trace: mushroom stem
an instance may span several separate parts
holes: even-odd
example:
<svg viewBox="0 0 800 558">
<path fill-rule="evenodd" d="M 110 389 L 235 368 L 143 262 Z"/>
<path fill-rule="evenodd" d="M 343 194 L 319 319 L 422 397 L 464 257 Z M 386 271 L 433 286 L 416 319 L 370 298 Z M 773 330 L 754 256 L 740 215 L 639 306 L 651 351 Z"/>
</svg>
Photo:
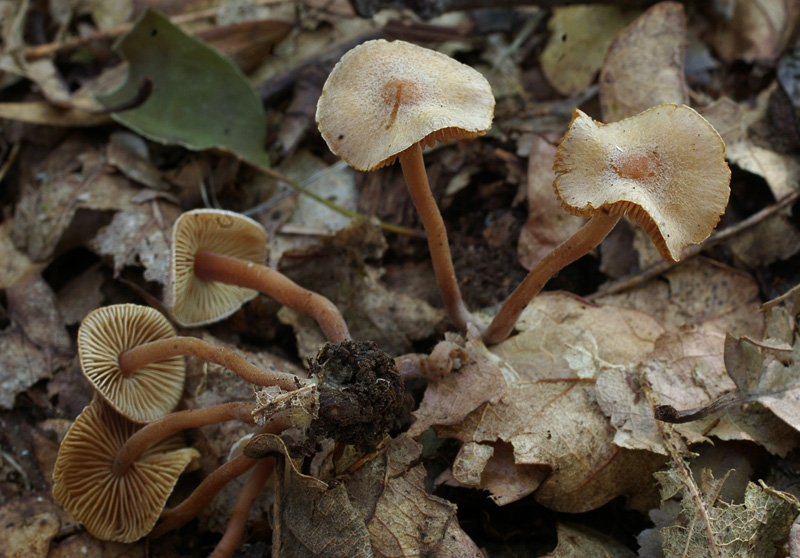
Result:
<svg viewBox="0 0 800 558">
<path fill-rule="evenodd" d="M 119 450 L 112 465 L 112 473 L 118 477 L 124 476 L 133 464 L 151 445 L 167 437 L 184 430 L 222 422 L 230 420 L 239 420 L 248 424 L 254 424 L 252 413 L 256 405 L 248 402 L 232 402 L 201 409 L 180 411 L 172 413 L 143 427 L 132 435 Z"/>
<path fill-rule="evenodd" d="M 302 381 L 295 375 L 265 370 L 251 363 L 235 352 L 224 347 L 217 346 L 199 339 L 191 337 L 175 337 L 156 340 L 142 344 L 127 350 L 120 354 L 118 360 L 120 371 L 123 377 L 129 378 L 139 369 L 149 364 L 162 361 L 176 356 L 191 355 L 205 361 L 220 365 L 232 371 L 246 381 L 259 386 L 265 386 L 276 385 L 287 391 L 295 390 L 302 385 Z"/>
<path fill-rule="evenodd" d="M 162 513 L 160 523 L 147 535 L 152 538 L 158 538 L 169 531 L 180 527 L 195 518 L 216 496 L 224 486 L 254 466 L 259 460 L 241 454 L 220 466 L 201 482 L 187 498 L 177 506 L 166 510 Z M 274 416 L 259 432 L 277 434 L 294 425 L 291 417 L 287 415 Z"/>
<path fill-rule="evenodd" d="M 162 513 L 161 520 L 149 534 L 149 538 L 158 538 L 169 531 L 180 527 L 195 518 L 216 496 L 229 482 L 245 473 L 259 461 L 242 454 L 225 463 L 216 469 L 199 484 L 188 498 L 173 508 L 167 509 Z"/>
<path fill-rule="evenodd" d="M 551 278 L 562 269 L 586 254 L 600 244 L 620 219 L 620 215 L 610 215 L 604 212 L 595 215 L 571 237 L 555 247 L 552 251 L 542 258 L 506 300 L 482 336 L 485 345 L 493 345 L 501 342 L 509 336 L 523 310 Z"/>
<path fill-rule="evenodd" d="M 311 317 L 316 321 L 329 341 L 335 344 L 351 340 L 348 328 L 338 308 L 328 299 L 298 285 L 281 273 L 266 266 L 260 265 L 208 251 L 198 251 L 195 256 L 194 266 L 195 274 L 201 279 L 209 281 L 217 281 L 256 290 L 273 298 L 281 304 Z"/>
<path fill-rule="evenodd" d="M 239 543 L 245 530 L 250 511 L 255 501 L 274 469 L 274 461 L 271 457 L 259 461 L 255 466 L 253 471 L 238 495 L 233 508 L 224 535 L 208 558 L 228 558 L 232 555 Z"/>
<path fill-rule="evenodd" d="M 464 304 L 457 281 L 452 259 L 445 225 L 435 200 L 431 192 L 422 154 L 422 148 L 418 142 L 399 154 L 399 160 L 411 197 L 427 235 L 430 254 L 437 282 L 443 301 L 445 309 L 456 328 L 462 331 L 466 331 L 468 323 L 474 323 L 480 327 L 478 321 L 469 311 Z"/>
</svg>

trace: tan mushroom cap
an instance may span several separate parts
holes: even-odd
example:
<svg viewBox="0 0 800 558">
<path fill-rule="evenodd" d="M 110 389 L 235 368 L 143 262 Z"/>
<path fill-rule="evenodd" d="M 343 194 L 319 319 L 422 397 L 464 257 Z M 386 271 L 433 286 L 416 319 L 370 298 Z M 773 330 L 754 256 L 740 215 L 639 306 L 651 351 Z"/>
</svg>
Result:
<svg viewBox="0 0 800 558">
<path fill-rule="evenodd" d="M 691 108 L 683 105 L 663 104 L 647 110 L 635 116 L 610 124 L 598 123 L 579 110 L 575 110 L 571 124 L 558 149 L 553 168 L 556 175 L 554 187 L 563 205 L 570 213 L 587 217 L 600 210 L 613 214 L 626 215 L 633 220 L 650 236 L 662 257 L 669 261 L 678 261 L 684 246 L 701 242 L 710 235 L 726 208 L 730 192 L 730 170 L 725 160 L 725 146 L 720 136 L 704 118 Z"/>
<path fill-rule="evenodd" d="M 317 106 L 316 120 L 321 133 L 332 152 L 359 170 L 368 171 L 392 163 L 400 153 L 418 142 L 428 145 L 441 142 L 483 135 L 491 126 L 495 102 L 490 85 L 482 75 L 473 69 L 441 53 L 402 41 L 372 40 L 357 46 L 345 54 L 333 69 L 325 84 Z"/>
<path fill-rule="evenodd" d="M 199 251 L 212 252 L 261 265 L 265 264 L 267 256 L 267 235 L 262 226 L 253 220 L 240 214 L 223 210 L 199 209 L 183 213 L 174 224 L 170 270 L 170 307 L 174 319 L 183 326 L 199 326 L 221 320 L 236 312 L 244 303 L 258 295 L 257 291 L 215 281 L 204 281 L 194 274 L 194 256 Z"/>
<path fill-rule="evenodd" d="M 78 349 L 80 364 L 84 375 L 93 388 L 116 410 L 129 419 L 139 423 L 150 422 L 166 415 L 176 407 L 182 394 L 185 380 L 185 363 L 182 356 L 175 357 L 149 364 L 136 370 L 130 377 L 125 378 L 120 369 L 118 360 L 120 355 L 127 350 L 151 341 L 176 337 L 176 332 L 167 319 L 155 309 L 133 304 L 120 304 L 102 307 L 92 312 L 84 318 L 78 332 Z"/>
<path fill-rule="evenodd" d="M 96 398 L 74 421 L 61 444 L 53 473 L 53 495 L 62 507 L 84 525 L 91 534 L 103 540 L 123 542 L 132 542 L 150 533 L 180 475 L 192 461 L 201 458 L 195 449 L 183 447 L 180 436 L 173 436 L 152 446 L 136 461 L 125 475 L 118 477 L 112 474 L 112 464 L 118 451 L 139 426 L 118 414 L 100 399 Z"/>
</svg>

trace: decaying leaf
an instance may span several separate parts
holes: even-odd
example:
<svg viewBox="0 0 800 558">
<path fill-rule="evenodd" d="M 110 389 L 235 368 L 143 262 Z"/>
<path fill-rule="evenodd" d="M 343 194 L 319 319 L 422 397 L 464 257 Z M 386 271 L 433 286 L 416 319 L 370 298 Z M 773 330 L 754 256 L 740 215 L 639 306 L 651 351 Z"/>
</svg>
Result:
<svg viewBox="0 0 800 558">
<path fill-rule="evenodd" d="M 747 140 L 743 140 L 726 146 L 726 158 L 744 170 L 763 177 L 769 186 L 775 198 L 780 199 L 796 190 L 796 177 L 800 171 L 800 162 L 797 157 L 783 154 L 758 146 Z"/>
<path fill-rule="evenodd" d="M 54 502 L 49 494 L 39 493 L 10 501 L 0 507 L 0 540 L 2 544 L 0 552 L 4 558 L 45 558 L 48 554 L 50 542 L 58 532 L 62 524 L 62 519 L 66 523 L 70 522 L 66 513 Z"/>
<path fill-rule="evenodd" d="M 776 544 L 788 538 L 790 528 L 797 514 L 797 501 L 790 497 L 752 483 L 748 484 L 743 504 L 731 504 L 718 500 L 719 490 L 726 479 L 716 480 L 707 469 L 702 472 L 700 485 L 695 484 L 691 476 L 680 475 L 673 468 L 655 475 L 661 484 L 662 501 L 677 498 L 680 502 L 680 511 L 671 524 L 661 529 L 664 556 L 703 557 L 707 556 L 760 558 L 775 555 Z"/>
<path fill-rule="evenodd" d="M 730 332 L 735 335 L 748 335 L 759 339 L 763 331 L 763 321 L 757 317 L 760 304 L 758 285 L 749 274 L 700 258 L 696 258 L 664 274 L 666 281 L 654 280 L 621 294 L 598 297 L 597 302 L 613 304 L 636 309 L 647 313 L 671 328 L 678 328 L 685 325 L 692 325 L 715 329 L 722 333 Z"/>
<path fill-rule="evenodd" d="M 604 122 L 615 122 L 634 115 L 654 106 L 664 103 L 688 104 L 688 94 L 684 74 L 684 66 L 686 35 L 686 18 L 682 4 L 675 2 L 658 2 L 617 35 L 609 46 L 599 78 L 599 93 Z"/>
<path fill-rule="evenodd" d="M 728 62 L 739 60 L 750 62 L 758 60 L 772 61 L 782 52 L 793 33 L 800 11 L 800 6 L 795 1 L 737 0 L 733 2 L 717 2 L 715 17 L 711 18 L 713 29 L 709 39 L 716 53 Z"/>
<path fill-rule="evenodd" d="M 51 377 L 55 371 L 67 365 L 71 360 L 73 351 L 70 338 L 65 329 L 63 320 L 58 311 L 55 296 L 50 288 L 39 275 L 34 275 L 6 290 L 6 294 L 12 324 L 0 333 L 0 353 L 3 357 L 0 361 L 0 408 L 7 409 L 13 408 L 16 395 L 24 391 L 40 380 Z"/>
<path fill-rule="evenodd" d="M 584 219 L 572 215 L 563 209 L 553 190 L 554 173 L 552 169 L 552 162 L 556 152 L 556 143 L 559 138 L 553 134 L 534 137 L 531 147 L 528 166 L 528 187 L 527 191 L 528 211 L 528 218 L 521 232 L 517 246 L 517 252 L 521 265 L 529 270 L 545 255 L 560 243 L 573 235 L 583 225 Z"/>
<path fill-rule="evenodd" d="M 632 558 L 637 555 L 626 547 L 612 538 L 606 535 L 581 525 L 560 523 L 557 525 L 558 545 L 554 551 L 545 556 L 555 558 L 582 558 L 590 556 L 608 558 Z"/>
<path fill-rule="evenodd" d="M 140 107 L 113 114 L 117 121 L 150 139 L 163 143 L 178 144 L 193 150 L 221 148 L 257 165 L 268 166 L 268 158 L 264 148 L 266 133 L 262 104 L 244 75 L 234 64 L 204 43 L 183 31 L 157 12 L 148 9 L 139 18 L 132 29 L 121 38 L 117 45 L 119 52 L 128 62 L 129 73 L 124 84 L 114 91 L 100 97 L 102 103 L 112 108 L 133 99 L 147 79 L 152 83 L 152 92 Z"/>
<path fill-rule="evenodd" d="M 679 332 L 665 334 L 657 340 L 654 352 L 634 368 L 608 369 L 597 380 L 597 400 L 617 431 L 614 441 L 618 446 L 667 454 L 660 428 L 653 416 L 652 401 L 660 405 L 668 404 L 677 409 L 700 408 L 736 387 L 726 373 L 723 352 L 725 336 L 713 331 L 683 329 Z M 712 436 L 725 440 L 749 440 L 760 444 L 774 454 L 785 455 L 800 442 L 800 436 L 762 410 L 745 408 L 741 404 L 726 407 L 719 412 L 684 424 L 677 424 L 672 428 L 689 444 L 697 444 Z M 644 389 L 650 390 L 650 397 L 644 394 Z"/>
<path fill-rule="evenodd" d="M 123 543 L 108 541 L 101 541 L 87 533 L 82 533 L 70 537 L 60 542 L 47 554 L 47 558 L 73 558 L 77 557 L 86 558 L 146 558 L 148 554 L 148 548 L 145 540 L 134 543 Z M 149 550 L 151 556 L 154 550 Z"/>
<path fill-rule="evenodd" d="M 574 95 L 590 85 L 601 66 L 605 53 L 615 34 L 631 21 L 638 14 L 610 5 L 591 4 L 583 6 L 567 6 L 555 8 L 548 25 L 551 35 L 540 59 L 543 72 L 553 87 L 563 95 Z"/>
<path fill-rule="evenodd" d="M 646 478 L 664 459 L 652 453 L 622 449 L 612 444 L 614 432 L 595 400 L 594 380 L 603 370 L 638 362 L 653 349 L 655 340 L 665 330 L 654 319 L 637 311 L 608 306 L 596 307 L 582 300 L 561 294 L 550 293 L 538 296 L 522 315 L 518 327 L 521 333 L 492 348 L 507 383 L 507 391 L 498 402 L 485 403 L 459 424 L 434 427 L 440 436 L 456 438 L 465 443 L 507 443 L 512 446 L 515 465 L 550 467 L 552 473 L 543 484 L 537 475 L 527 475 L 526 484 L 517 483 L 515 496 L 505 489 L 502 495 L 507 503 L 536 490 L 534 496 L 540 503 L 557 510 L 576 512 L 592 509 L 621 494 L 641 495 L 648 485 Z M 456 461 L 453 470 L 463 469 L 464 465 Z M 450 398 L 461 397 L 456 390 L 451 390 Z M 475 479 L 480 471 L 474 470 L 470 473 Z M 439 405 L 446 405 L 442 396 Z"/>
</svg>

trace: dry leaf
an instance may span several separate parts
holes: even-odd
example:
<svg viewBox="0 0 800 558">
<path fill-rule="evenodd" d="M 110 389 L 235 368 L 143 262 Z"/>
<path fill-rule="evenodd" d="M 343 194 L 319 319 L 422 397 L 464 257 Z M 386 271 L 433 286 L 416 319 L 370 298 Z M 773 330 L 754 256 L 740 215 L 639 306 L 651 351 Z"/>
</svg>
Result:
<svg viewBox="0 0 800 558">
<path fill-rule="evenodd" d="M 573 524 L 557 523 L 558 545 L 554 551 L 545 556 L 555 558 L 583 558 L 587 557 L 620 558 L 633 558 L 637 555 L 626 547 L 612 538 L 580 524 Z"/>
<path fill-rule="evenodd" d="M 44 266 L 41 264 L 34 264 L 27 254 L 17 249 L 12 240 L 10 232 L 14 230 L 15 225 L 13 219 L 8 219 L 0 223 L 0 290 L 9 288 L 22 280 L 27 276 L 39 272 Z"/>
<path fill-rule="evenodd" d="M 581 227 L 585 220 L 579 217 L 573 216 L 563 209 L 553 189 L 554 174 L 552 164 L 556 151 L 556 143 L 559 138 L 554 134 L 545 134 L 541 136 L 535 136 L 531 146 L 528 168 L 528 186 L 527 190 L 528 210 L 528 218 L 521 232 L 517 246 L 517 252 L 521 265 L 529 270 L 545 255 L 563 241 L 570 237 Z"/>
<path fill-rule="evenodd" d="M 9 409 L 13 408 L 15 396 L 24 391 L 40 380 L 50 377 L 56 370 L 65 366 L 71 361 L 73 351 L 70 338 L 65 329 L 63 320 L 58 311 L 55 297 L 49 287 L 39 275 L 33 275 L 5 291 L 13 324 L 0 333 L 0 354 L 4 355 L 0 362 L 0 408 Z"/>
<path fill-rule="evenodd" d="M 604 122 L 614 122 L 637 114 L 649 108 L 664 103 L 688 104 L 688 93 L 684 76 L 684 65 L 686 38 L 686 18 L 683 6 L 676 2 L 660 2 L 649 9 L 616 36 L 608 49 L 599 78 L 599 94 Z"/>
<path fill-rule="evenodd" d="M 141 541 L 134 543 L 122 543 L 106 541 L 101 541 L 86 533 L 82 533 L 68 538 L 62 541 L 47 554 L 47 558 L 146 558 L 148 554 L 147 542 Z M 150 549 L 150 556 L 154 555 L 154 550 Z"/>
<path fill-rule="evenodd" d="M 596 402 L 593 379 L 605 369 L 638 362 L 652 350 L 655 340 L 664 330 L 653 318 L 636 311 L 613 307 L 596 307 L 576 298 L 556 293 L 547 293 L 536 298 L 523 314 L 518 325 L 522 332 L 491 350 L 504 363 L 501 367 L 508 384 L 508 392 L 496 403 L 487 403 L 469 415 L 460 425 L 434 426 L 441 437 L 454 437 L 465 443 L 507 442 L 512 446 L 516 465 L 537 465 L 549 467 L 553 472 L 540 487 L 536 475 L 532 475 L 527 486 L 520 484 L 516 495 L 504 495 L 508 502 L 523 496 L 538 486 L 533 496 L 541 503 L 553 509 L 576 512 L 592 509 L 619 495 L 637 495 L 649 484 L 645 479 L 664 459 L 651 453 L 626 450 L 612 445 L 614 432 Z M 456 391 L 450 397 L 460 397 Z"/>
<path fill-rule="evenodd" d="M 0 549 L 0 555 L 4 558 L 42 558 L 47 557 L 51 539 L 58 533 L 62 523 L 69 524 L 70 520 L 66 513 L 53 501 L 49 493 L 38 493 L 13 500 L 0 506 L 0 539 L 3 543 Z"/>
<path fill-rule="evenodd" d="M 105 278 L 99 265 L 91 267 L 71 280 L 58 291 L 57 296 L 58 308 L 66 325 L 72 325 L 80 323 L 87 314 L 101 305 L 104 299 L 101 289 Z"/>
<path fill-rule="evenodd" d="M 763 331 L 763 321 L 757 317 L 760 304 L 758 284 L 746 273 L 703 258 L 696 258 L 663 274 L 667 281 L 655 280 L 620 294 L 597 297 L 596 302 L 613 304 L 636 309 L 647 313 L 673 329 L 686 325 L 702 326 L 707 329 L 714 329 L 722 333 L 729 332 L 735 335 L 748 335 L 759 339 Z"/>
<path fill-rule="evenodd" d="M 800 170 L 800 162 L 796 156 L 782 154 L 755 145 L 749 141 L 744 140 L 726 146 L 726 158 L 732 163 L 747 171 L 764 178 L 776 199 L 780 199 L 796 191 L 796 178 Z"/>
<path fill-rule="evenodd" d="M 540 58 L 542 70 L 550 83 L 560 94 L 567 96 L 574 95 L 590 85 L 601 66 L 605 53 L 615 34 L 631 21 L 636 14 L 616 6 L 592 4 L 583 6 L 567 6 L 554 8 L 548 26 L 551 35 Z"/>
<path fill-rule="evenodd" d="M 420 458 L 421 446 L 405 435 L 390 441 L 380 454 L 350 475 L 345 482 L 350 499 L 359 511 L 369 531 L 374 556 L 383 558 L 429 556 L 452 556 L 481 558 L 482 554 L 474 544 L 460 530 L 455 514 L 455 505 L 425 492 L 424 483 L 426 474 L 424 465 L 411 466 Z M 452 546 L 443 548 L 448 537 L 453 537 L 460 532 L 458 549 Z"/>
<path fill-rule="evenodd" d="M 742 60 L 747 62 L 762 61 L 769 62 L 774 60 L 785 48 L 795 29 L 800 9 L 800 5 L 794 0 L 783 1 L 759 0 L 738 0 L 725 3 L 730 9 L 724 13 L 712 14 L 711 21 L 713 28 L 709 40 L 716 53 L 727 62 Z"/>
<path fill-rule="evenodd" d="M 249 457 L 262 458 L 276 453 L 276 492 L 273 516 L 273 556 L 281 556 L 325 558 L 372 558 L 373 554 L 367 529 L 362 518 L 350 502 L 344 483 L 329 485 L 317 479 L 300 473 L 281 439 L 271 434 L 263 434 L 253 438 L 244 451 Z"/>
</svg>

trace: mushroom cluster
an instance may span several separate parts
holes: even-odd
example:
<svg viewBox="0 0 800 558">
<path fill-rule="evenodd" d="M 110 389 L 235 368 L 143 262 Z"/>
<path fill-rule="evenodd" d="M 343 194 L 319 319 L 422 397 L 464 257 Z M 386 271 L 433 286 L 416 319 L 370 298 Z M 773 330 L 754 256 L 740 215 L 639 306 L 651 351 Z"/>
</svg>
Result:
<svg viewBox="0 0 800 558">
<path fill-rule="evenodd" d="M 94 310 L 82 320 L 77 336 L 80 368 L 94 391 L 94 399 L 74 421 L 60 446 L 53 477 L 53 492 L 56 500 L 97 538 L 128 543 L 147 535 L 158 536 L 193 519 L 229 481 L 255 467 L 256 471 L 246 483 L 215 557 L 229 556 L 240 538 L 249 506 L 268 478 L 272 467 L 240 453 L 204 479 L 182 504 L 163 510 L 181 473 L 197 465 L 200 453 L 182 443 L 180 431 L 232 420 L 260 427 L 258 432 L 278 434 L 292 430 L 297 449 L 312 452 L 323 438 L 332 438 L 370 451 L 383 437 L 400 412 L 404 394 L 402 381 L 392 360 L 373 345 L 353 341 L 341 313 L 329 300 L 300 286 L 266 265 L 266 232 L 256 222 L 232 212 L 199 209 L 182 215 L 175 223 L 170 271 L 170 306 L 174 320 L 183 325 L 205 324 L 224 319 L 259 292 L 315 319 L 330 342 L 310 365 L 317 374 L 312 379 L 263 369 L 249 362 L 235 351 L 193 337 L 179 336 L 169 320 L 155 309 L 134 304 L 111 305 Z M 184 355 L 223 366 L 251 384 L 271 390 L 268 403 L 232 402 L 201 409 L 175 411 L 182 397 L 185 377 Z M 328 353 L 347 356 L 344 361 L 326 357 Z M 343 429 L 338 429 L 336 416 L 344 417 Z M 336 374 L 325 373 L 337 361 Z"/>
</svg>

